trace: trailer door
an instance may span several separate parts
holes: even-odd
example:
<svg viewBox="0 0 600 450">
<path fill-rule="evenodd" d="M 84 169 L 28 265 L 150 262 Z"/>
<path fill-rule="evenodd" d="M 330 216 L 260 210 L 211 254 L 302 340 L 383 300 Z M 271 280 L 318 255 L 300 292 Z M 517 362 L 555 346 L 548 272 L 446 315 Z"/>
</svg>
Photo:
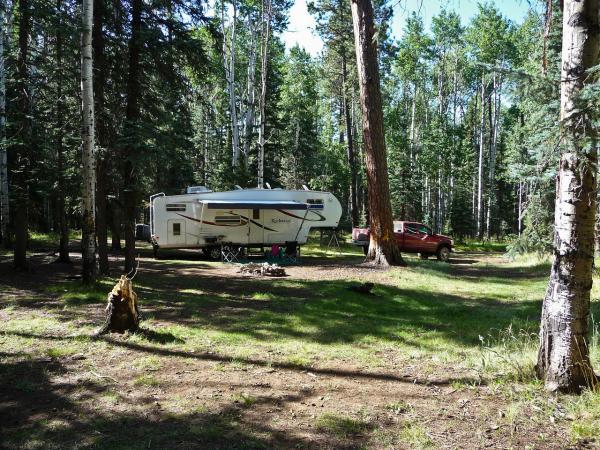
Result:
<svg viewBox="0 0 600 450">
<path fill-rule="evenodd" d="M 184 245 L 186 242 L 186 227 L 185 220 L 181 219 L 171 219 L 167 221 L 168 232 L 168 236 L 167 241 L 169 245 Z"/>
<path fill-rule="evenodd" d="M 248 244 L 260 244 L 264 243 L 264 230 L 265 210 L 259 209 L 252 209 L 248 211 L 249 220 L 248 221 Z"/>
</svg>

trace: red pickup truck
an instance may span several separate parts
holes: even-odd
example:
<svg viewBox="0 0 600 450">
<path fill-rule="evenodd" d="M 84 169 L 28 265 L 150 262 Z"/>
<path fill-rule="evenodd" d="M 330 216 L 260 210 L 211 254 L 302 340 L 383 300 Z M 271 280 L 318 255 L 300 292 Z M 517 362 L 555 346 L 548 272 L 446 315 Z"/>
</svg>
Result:
<svg viewBox="0 0 600 450">
<path fill-rule="evenodd" d="M 394 221 L 394 236 L 402 252 L 413 253 L 419 253 L 422 258 L 428 258 L 429 256 L 436 255 L 439 261 L 447 262 L 453 247 L 453 241 L 450 237 L 433 233 L 429 227 L 421 223 L 401 221 Z M 370 230 L 367 228 L 353 228 L 352 233 L 352 244 L 362 246 L 366 256 L 368 250 L 370 238 Z"/>
</svg>

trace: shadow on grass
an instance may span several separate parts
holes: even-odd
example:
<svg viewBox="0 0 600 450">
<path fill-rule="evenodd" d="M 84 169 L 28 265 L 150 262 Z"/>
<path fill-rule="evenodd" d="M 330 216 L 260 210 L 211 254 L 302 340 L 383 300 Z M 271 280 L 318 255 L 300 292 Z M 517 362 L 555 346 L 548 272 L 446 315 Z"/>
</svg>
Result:
<svg viewBox="0 0 600 450">
<path fill-rule="evenodd" d="M 411 260 L 411 268 L 431 277 L 431 284 L 440 283 L 440 287 L 422 288 L 402 287 L 401 277 L 397 286 L 377 285 L 374 289 L 375 296 L 364 296 L 349 289 L 356 282 L 345 280 L 286 280 L 249 278 L 236 274 L 229 268 L 220 266 L 196 267 L 153 261 L 144 261 L 145 269 L 135 280 L 142 314 L 157 320 L 188 327 L 219 331 L 273 343 L 281 339 L 295 339 L 323 344 L 352 344 L 374 339 L 387 344 L 399 343 L 417 348 L 435 351 L 441 340 L 449 345 L 472 347 L 479 345 L 479 336 L 510 327 L 536 332 L 543 292 L 537 301 L 516 299 L 510 283 L 540 282 L 546 275 L 546 264 L 529 267 L 514 267 L 442 264 L 435 261 Z M 83 320 L 101 316 L 101 310 L 94 303 L 103 302 L 110 288 L 107 283 L 96 290 L 83 290 L 72 283 L 65 283 L 58 286 L 68 292 L 54 302 L 53 311 L 63 320 Z M 458 276 L 468 284 L 465 293 L 443 293 L 443 282 Z M 498 289 L 492 296 L 477 293 L 476 282 L 503 284 L 507 289 Z M 149 336 L 148 340 L 158 343 L 179 342 L 170 334 Z M 48 301 L 41 304 L 27 301 L 24 306 L 49 308 Z M 62 308 L 65 300 L 72 308 Z M 457 276 L 457 270 L 464 272 Z"/>
<path fill-rule="evenodd" d="M 109 335 L 97 338 L 112 345 L 137 352 L 168 357 L 174 357 L 225 363 L 233 362 L 256 366 L 295 371 L 304 373 L 309 372 L 320 375 L 343 378 L 388 381 L 429 386 L 448 386 L 454 383 L 473 384 L 481 385 L 486 383 L 479 377 L 455 377 L 421 378 L 410 375 L 403 376 L 387 372 L 364 371 L 358 370 L 348 370 L 339 368 L 315 367 L 293 362 L 279 362 L 268 359 L 261 359 L 249 357 L 231 356 L 219 354 L 212 352 L 191 352 L 175 349 L 148 345 L 123 339 L 114 339 Z M 76 338 L 72 337 L 51 336 L 25 332 L 4 332 L 5 335 L 9 335 L 32 339 L 69 341 Z"/>
<path fill-rule="evenodd" d="M 283 406 L 288 403 L 301 401 L 308 393 L 301 391 L 283 396 L 261 396 L 254 399 L 252 405 L 239 405 L 232 401 L 209 410 L 193 413 L 175 414 L 164 411 L 158 406 L 153 397 L 121 398 L 121 402 L 134 402 L 138 413 L 126 413 L 98 404 L 98 398 L 104 394 L 111 394 L 112 386 L 90 381 L 71 381 L 63 376 L 70 369 L 56 360 L 49 362 L 33 360 L 1 365 L 0 406 L 2 448 L 9 449 L 27 448 L 36 449 L 95 448 L 103 449 L 192 448 L 228 449 L 309 448 L 343 448 L 348 446 L 325 434 L 314 436 L 295 436 L 268 424 L 259 412 L 265 409 Z M 352 448 L 364 446 L 369 436 L 365 435 L 353 438 Z"/>
<path fill-rule="evenodd" d="M 138 332 L 140 334 L 147 340 L 150 342 L 161 344 L 174 343 L 180 344 L 185 342 L 184 340 L 176 336 L 169 332 L 152 330 L 152 329 L 142 327 Z"/>
<path fill-rule="evenodd" d="M 357 284 L 351 281 L 266 280 L 218 277 L 210 278 L 181 277 L 177 279 L 140 277 L 142 308 L 153 318 L 196 328 L 200 327 L 272 342 L 279 339 L 292 338 L 324 344 L 359 342 L 365 338 L 373 338 L 390 343 L 400 342 L 419 348 L 427 348 L 429 338 L 441 339 L 462 346 L 478 346 L 480 335 L 487 335 L 491 329 L 504 329 L 511 325 L 517 329 L 529 329 L 537 327 L 541 301 L 514 301 L 514 292 L 506 290 L 491 299 L 487 296 L 446 294 L 435 291 L 378 285 L 373 289 L 375 296 L 366 296 L 348 289 Z"/>
</svg>

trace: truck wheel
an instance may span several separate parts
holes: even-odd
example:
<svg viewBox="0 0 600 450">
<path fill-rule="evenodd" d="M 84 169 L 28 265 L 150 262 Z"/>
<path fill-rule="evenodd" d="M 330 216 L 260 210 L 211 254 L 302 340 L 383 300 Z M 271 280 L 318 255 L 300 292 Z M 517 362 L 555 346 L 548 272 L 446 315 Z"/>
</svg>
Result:
<svg viewBox="0 0 600 450">
<path fill-rule="evenodd" d="M 450 254 L 450 249 L 448 246 L 444 245 L 439 248 L 437 252 L 437 257 L 439 261 L 445 262 L 449 262 Z"/>
</svg>

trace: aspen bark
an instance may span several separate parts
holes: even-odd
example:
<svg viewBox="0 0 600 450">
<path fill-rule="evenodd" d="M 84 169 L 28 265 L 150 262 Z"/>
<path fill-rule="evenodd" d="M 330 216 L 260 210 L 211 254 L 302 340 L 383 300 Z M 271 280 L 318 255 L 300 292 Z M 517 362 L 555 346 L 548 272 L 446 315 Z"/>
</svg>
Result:
<svg viewBox="0 0 600 450">
<path fill-rule="evenodd" d="M 501 98 L 501 84 L 497 79 L 497 74 L 494 72 L 493 79 L 493 118 L 491 132 L 489 171 L 489 176 L 488 199 L 486 221 L 486 231 L 488 240 L 491 239 L 493 206 L 495 200 L 494 196 L 495 170 L 500 118 Z"/>
<path fill-rule="evenodd" d="M 10 211 L 9 204 L 8 169 L 7 158 L 6 125 L 6 77 L 5 68 L 4 47 L 5 37 L 9 32 L 5 13 L 7 6 L 6 0 L 0 0 L 0 234 L 2 243 L 5 247 L 10 243 L 9 230 Z"/>
<path fill-rule="evenodd" d="M 248 24 L 251 30 L 251 37 L 249 46 L 250 52 L 248 59 L 247 78 L 247 108 L 244 123 L 244 150 L 243 148 L 244 163 L 247 168 L 250 148 L 255 119 L 255 89 L 256 65 L 257 27 L 250 22 L 252 20 L 249 15 L 249 23 Z"/>
<path fill-rule="evenodd" d="M 227 46 L 227 36 L 225 27 L 224 8 L 223 3 L 221 7 L 221 16 L 223 39 L 223 55 L 229 102 L 230 117 L 232 134 L 232 167 L 238 166 L 240 153 L 239 138 L 239 131 L 237 113 L 237 100 L 235 90 L 235 45 L 237 17 L 237 9 L 235 0 L 232 0 L 233 13 L 230 42 L 229 46 Z"/>
<path fill-rule="evenodd" d="M 95 227 L 95 204 L 96 174 L 94 140 L 95 136 L 94 123 L 93 69 L 92 50 L 93 0 L 83 0 L 82 9 L 81 65 L 82 130 L 82 157 L 83 169 L 82 176 L 83 182 L 82 203 L 83 223 L 82 244 L 83 282 L 87 284 L 95 282 L 96 276 L 96 250 Z"/>
<path fill-rule="evenodd" d="M 477 201 L 477 237 L 482 240 L 483 234 L 483 221 L 484 217 L 483 198 L 483 180 L 484 146 L 485 122 L 485 87 L 484 78 L 482 75 L 481 88 L 481 112 L 480 121 L 479 144 L 478 169 Z"/>
<path fill-rule="evenodd" d="M 600 45 L 599 1 L 595 0 L 564 0 L 561 78 L 561 132 L 564 144 L 564 149 L 560 159 L 556 190 L 554 252 L 550 278 L 543 304 L 540 331 L 540 344 L 536 369 L 537 375 L 544 380 L 546 388 L 551 391 L 578 392 L 597 383 L 597 378 L 592 369 L 589 356 L 589 331 L 590 297 L 594 251 L 594 227 L 596 207 L 597 171 L 597 131 L 579 94 L 589 81 L 587 70 L 598 64 Z M 592 144 L 586 148 L 586 140 Z"/>
<path fill-rule="evenodd" d="M 263 0 L 263 14 L 262 21 L 263 25 L 262 48 L 261 84 L 260 111 L 259 145 L 258 166 L 258 188 L 262 189 L 264 185 L 264 169 L 265 147 L 265 131 L 266 119 L 265 114 L 267 85 L 268 53 L 271 18 L 271 9 L 272 7 L 271 0 Z"/>
<path fill-rule="evenodd" d="M 351 0 L 357 64 L 363 122 L 363 140 L 367 178 L 370 218 L 370 243 L 367 258 L 372 264 L 382 266 L 404 264 L 398 247 L 394 239 L 389 186 L 380 84 L 377 49 L 377 43 L 375 39 L 375 32 L 373 8 L 370 0 Z"/>
</svg>

